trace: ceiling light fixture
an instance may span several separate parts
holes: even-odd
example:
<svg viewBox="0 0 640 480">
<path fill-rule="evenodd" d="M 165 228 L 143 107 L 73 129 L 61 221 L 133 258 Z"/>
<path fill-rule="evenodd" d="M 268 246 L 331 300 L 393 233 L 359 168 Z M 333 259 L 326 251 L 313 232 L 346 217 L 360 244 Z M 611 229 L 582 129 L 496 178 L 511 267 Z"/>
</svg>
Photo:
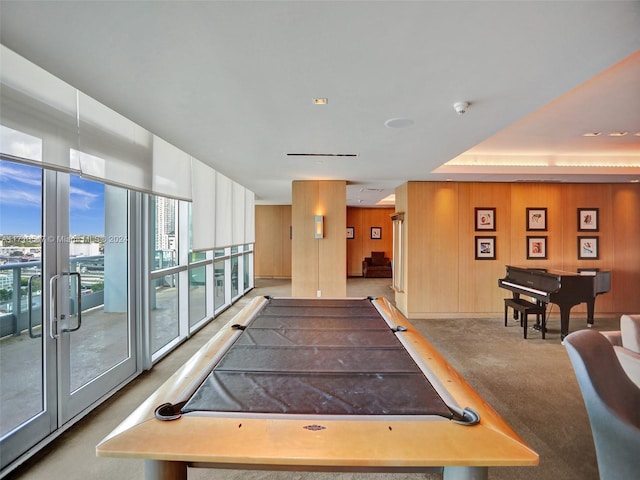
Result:
<svg viewBox="0 0 640 480">
<path fill-rule="evenodd" d="M 326 98 L 315 98 L 314 97 L 313 102 L 315 105 L 325 105 L 328 103 L 328 99 Z"/>
<path fill-rule="evenodd" d="M 287 156 L 298 156 L 319 157 L 356 157 L 359 155 L 352 153 L 286 153 Z"/>
<path fill-rule="evenodd" d="M 600 136 L 601 134 L 601 132 L 589 132 L 585 133 L 581 136 L 588 137 L 593 137 Z"/>
<path fill-rule="evenodd" d="M 613 137 L 621 137 L 627 135 L 628 132 L 620 131 L 618 132 L 612 132 L 608 134 L 608 136 Z"/>
<path fill-rule="evenodd" d="M 384 125 L 389 128 L 397 129 L 410 127 L 414 124 L 414 120 L 407 118 L 392 118 L 385 121 Z"/>
</svg>

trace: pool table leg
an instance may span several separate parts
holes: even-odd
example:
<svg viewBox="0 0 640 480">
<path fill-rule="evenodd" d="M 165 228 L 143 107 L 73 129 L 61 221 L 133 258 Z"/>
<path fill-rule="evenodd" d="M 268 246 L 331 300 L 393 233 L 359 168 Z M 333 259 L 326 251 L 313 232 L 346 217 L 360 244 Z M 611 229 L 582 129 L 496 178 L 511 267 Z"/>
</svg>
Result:
<svg viewBox="0 0 640 480">
<path fill-rule="evenodd" d="M 187 480 L 187 466 L 186 462 L 155 460 L 145 460 L 145 480 Z"/>
<path fill-rule="evenodd" d="M 488 480 L 488 467 L 481 467 L 445 466 L 444 471 L 443 480 Z"/>
</svg>

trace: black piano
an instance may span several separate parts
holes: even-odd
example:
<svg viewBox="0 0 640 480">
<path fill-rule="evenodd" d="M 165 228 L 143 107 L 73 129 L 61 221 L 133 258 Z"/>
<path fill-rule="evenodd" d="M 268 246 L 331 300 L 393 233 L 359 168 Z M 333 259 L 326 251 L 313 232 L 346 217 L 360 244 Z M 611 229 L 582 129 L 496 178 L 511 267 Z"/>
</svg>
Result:
<svg viewBox="0 0 640 480">
<path fill-rule="evenodd" d="M 570 309 L 574 306 L 584 302 L 587 304 L 587 318 L 588 326 L 593 325 L 595 299 L 598 294 L 610 292 L 611 272 L 592 269 L 586 269 L 577 273 L 550 269 L 530 268 L 511 266 L 506 266 L 506 277 L 498 280 L 499 287 L 512 291 L 514 298 L 519 298 L 520 294 L 529 296 L 545 303 L 554 303 L 559 306 L 561 319 L 561 340 L 568 334 Z"/>
</svg>

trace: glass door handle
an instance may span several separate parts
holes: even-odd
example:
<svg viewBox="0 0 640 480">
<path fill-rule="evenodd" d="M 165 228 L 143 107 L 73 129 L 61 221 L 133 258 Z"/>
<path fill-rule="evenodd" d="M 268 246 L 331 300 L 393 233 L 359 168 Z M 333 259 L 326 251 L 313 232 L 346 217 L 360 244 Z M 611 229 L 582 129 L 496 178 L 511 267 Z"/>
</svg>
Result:
<svg viewBox="0 0 640 480">
<path fill-rule="evenodd" d="M 52 339 L 55 340 L 59 337 L 57 330 L 57 282 L 60 276 L 59 275 L 55 275 L 50 278 L 49 283 L 50 287 L 49 292 L 49 334 Z"/>
<path fill-rule="evenodd" d="M 81 293 L 82 295 L 81 275 L 77 272 L 72 272 L 68 273 L 64 273 L 64 275 L 75 276 L 77 277 L 77 290 L 76 294 L 77 310 L 77 325 L 73 328 L 64 328 L 60 331 L 65 332 L 75 332 L 81 328 L 82 306 Z"/>
<path fill-rule="evenodd" d="M 28 284 L 28 322 L 29 334 L 30 338 L 36 338 L 41 337 L 41 334 L 33 334 L 33 327 L 32 312 L 33 308 L 32 303 L 32 284 L 34 278 L 41 278 L 41 274 L 36 274 L 29 277 Z"/>
</svg>

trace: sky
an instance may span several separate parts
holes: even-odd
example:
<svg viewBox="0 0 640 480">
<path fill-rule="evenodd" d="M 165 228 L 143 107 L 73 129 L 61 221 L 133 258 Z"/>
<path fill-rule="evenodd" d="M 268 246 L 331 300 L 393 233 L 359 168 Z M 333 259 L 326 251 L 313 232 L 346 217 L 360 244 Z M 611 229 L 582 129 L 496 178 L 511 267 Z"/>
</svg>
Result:
<svg viewBox="0 0 640 480">
<path fill-rule="evenodd" d="M 0 160 L 0 234 L 7 235 L 33 234 L 42 235 L 41 226 L 42 169 L 38 167 Z M 95 235 L 104 234 L 104 184 L 84 179 L 76 175 L 71 175 L 70 188 L 70 234 Z"/>
</svg>

